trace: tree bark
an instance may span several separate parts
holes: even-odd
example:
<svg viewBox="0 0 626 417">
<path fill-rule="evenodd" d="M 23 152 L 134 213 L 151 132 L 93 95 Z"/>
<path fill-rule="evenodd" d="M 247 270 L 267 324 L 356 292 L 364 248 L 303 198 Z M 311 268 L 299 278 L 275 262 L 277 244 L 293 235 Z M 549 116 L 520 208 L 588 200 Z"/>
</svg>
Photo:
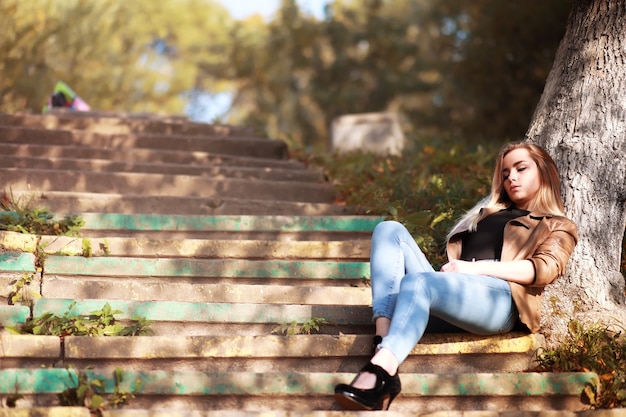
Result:
<svg viewBox="0 0 626 417">
<path fill-rule="evenodd" d="M 543 147 L 552 155 L 560 170 L 566 213 L 578 226 L 579 242 L 568 265 L 566 275 L 546 289 L 543 304 L 542 328 L 549 342 L 555 343 L 568 332 L 568 323 L 573 319 L 586 323 L 616 324 L 621 327 L 626 322 L 625 291 L 624 278 L 620 272 L 621 247 L 626 223 L 626 0 L 577 0 L 570 14 L 565 35 L 558 49 L 552 69 L 526 135 L 526 139 Z"/>
</svg>

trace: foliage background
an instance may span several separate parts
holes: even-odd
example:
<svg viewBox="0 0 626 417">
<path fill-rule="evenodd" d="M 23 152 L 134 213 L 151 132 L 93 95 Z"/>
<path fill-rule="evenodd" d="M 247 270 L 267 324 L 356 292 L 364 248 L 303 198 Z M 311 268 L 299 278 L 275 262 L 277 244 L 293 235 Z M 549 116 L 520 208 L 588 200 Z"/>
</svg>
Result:
<svg viewBox="0 0 626 417">
<path fill-rule="evenodd" d="M 301 12 L 295 0 L 283 0 L 279 11 L 267 22 L 257 15 L 245 20 L 234 20 L 217 0 L 136 0 L 128 3 L 116 0 L 1 0 L 0 11 L 0 112 L 39 112 L 58 79 L 66 82 L 95 109 L 104 110 L 181 114 L 201 96 L 209 98 L 226 91 L 233 95 L 232 107 L 219 121 L 254 126 L 277 138 L 285 139 L 295 144 L 324 150 L 328 144 L 328 128 L 333 118 L 343 114 L 391 110 L 402 114 L 406 132 L 422 135 L 453 134 L 461 141 L 502 141 L 523 136 L 542 89 L 573 0 L 529 1 L 476 0 L 468 3 L 451 0 L 336 0 L 329 3 L 323 20 Z"/>
</svg>

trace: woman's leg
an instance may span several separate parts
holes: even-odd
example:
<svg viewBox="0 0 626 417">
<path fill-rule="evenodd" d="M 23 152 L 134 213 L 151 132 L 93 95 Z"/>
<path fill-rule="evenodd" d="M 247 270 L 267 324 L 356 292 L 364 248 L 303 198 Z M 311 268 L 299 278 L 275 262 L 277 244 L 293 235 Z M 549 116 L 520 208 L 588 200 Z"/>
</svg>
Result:
<svg viewBox="0 0 626 417">
<path fill-rule="evenodd" d="M 393 315 L 401 282 L 406 273 L 427 272 L 434 271 L 432 267 L 406 228 L 400 223 L 393 221 L 385 221 L 377 225 L 373 232 L 371 249 L 370 262 L 372 293 L 373 319 L 377 326 L 377 334 L 382 336 L 386 335 L 386 329 Z"/>
<path fill-rule="evenodd" d="M 484 335 L 506 333 L 513 328 L 518 314 L 511 296 L 510 288 L 507 282 L 494 277 L 468 274 L 433 272 L 407 274 L 402 280 L 389 332 L 383 339 L 379 350 L 370 361 L 374 364 L 380 366 L 391 375 L 395 375 L 399 366 L 422 337 L 431 314 L 472 333 Z M 352 383 L 355 388 L 370 389 L 377 381 L 373 374 L 363 373 Z"/>
<path fill-rule="evenodd" d="M 402 281 L 388 335 L 382 339 L 381 347 L 392 352 L 399 365 L 403 362 L 422 337 L 431 314 L 471 333 L 487 335 L 505 333 L 512 329 L 518 316 L 511 294 L 509 284 L 504 280 L 488 276 L 454 273 L 427 272 L 407 274 Z"/>
<path fill-rule="evenodd" d="M 395 308 L 401 282 L 407 273 L 434 272 L 433 268 L 407 229 L 397 221 L 386 221 L 380 223 L 375 227 L 372 238 L 370 261 L 373 317 L 376 335 L 384 337 L 388 334 Z M 356 387 L 372 387 L 376 381 L 375 375 L 363 372 L 353 384 Z"/>
</svg>

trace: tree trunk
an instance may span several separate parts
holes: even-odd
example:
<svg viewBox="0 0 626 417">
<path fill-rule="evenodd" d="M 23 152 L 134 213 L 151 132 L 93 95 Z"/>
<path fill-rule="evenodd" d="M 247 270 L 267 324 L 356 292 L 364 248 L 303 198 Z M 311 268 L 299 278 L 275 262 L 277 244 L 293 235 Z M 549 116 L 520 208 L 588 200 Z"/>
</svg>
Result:
<svg viewBox="0 0 626 417">
<path fill-rule="evenodd" d="M 546 289 L 543 305 L 542 329 L 549 342 L 554 343 L 568 331 L 568 323 L 572 318 L 585 323 L 623 324 L 626 320 L 624 276 L 620 273 L 621 246 L 626 222 L 626 0 L 577 0 L 569 17 L 565 35 L 558 49 L 553 66 L 527 133 L 527 140 L 543 147 L 553 156 L 560 170 L 566 213 L 578 226 L 579 242 L 569 263 L 566 275 Z"/>
</svg>

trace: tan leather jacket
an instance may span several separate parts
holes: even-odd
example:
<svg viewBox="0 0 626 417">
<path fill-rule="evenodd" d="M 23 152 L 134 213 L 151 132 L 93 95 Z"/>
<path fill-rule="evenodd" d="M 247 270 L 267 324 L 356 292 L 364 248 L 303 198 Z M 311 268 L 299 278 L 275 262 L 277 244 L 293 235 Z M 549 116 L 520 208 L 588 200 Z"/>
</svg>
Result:
<svg viewBox="0 0 626 417">
<path fill-rule="evenodd" d="M 535 271 L 535 278 L 533 284 L 525 285 L 509 282 L 513 299 L 520 315 L 520 320 L 533 332 L 538 332 L 540 328 L 541 298 L 545 286 L 551 283 L 563 274 L 568 260 L 578 240 L 576 226 L 567 218 L 560 216 L 548 216 L 531 213 L 529 215 L 517 218 L 508 222 L 505 227 L 501 261 L 522 260 L 529 260 L 533 263 Z M 447 245 L 447 254 L 449 259 L 459 259 L 461 252 L 463 230 L 451 237 Z M 493 208 L 486 208 L 481 210 L 481 219 L 500 210 Z"/>
</svg>

